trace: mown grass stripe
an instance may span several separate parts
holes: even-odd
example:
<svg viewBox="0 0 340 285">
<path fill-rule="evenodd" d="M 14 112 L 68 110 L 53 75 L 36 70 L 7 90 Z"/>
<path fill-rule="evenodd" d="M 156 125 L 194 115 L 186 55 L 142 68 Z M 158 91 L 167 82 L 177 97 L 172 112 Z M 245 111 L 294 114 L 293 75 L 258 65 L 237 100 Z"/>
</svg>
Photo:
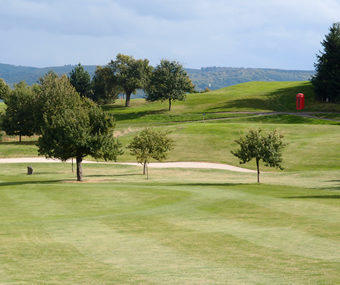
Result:
<svg viewBox="0 0 340 285">
<path fill-rule="evenodd" d="M 221 267 L 217 264 L 212 263 L 206 260 L 194 258 L 186 254 L 160 244 L 154 239 L 121 233 L 113 229 L 106 226 L 100 222 L 90 221 L 85 221 L 77 223 L 64 221 L 63 223 L 44 226 L 49 235 L 58 242 L 67 243 L 75 247 L 83 254 L 100 262 L 104 262 L 127 273 L 141 275 L 149 281 L 158 284 L 192 284 L 196 283 L 207 284 L 228 284 L 228 280 L 233 280 L 230 284 L 241 284 L 244 282 L 289 284 L 287 279 L 277 276 L 272 276 L 249 269 L 233 267 Z"/>
</svg>

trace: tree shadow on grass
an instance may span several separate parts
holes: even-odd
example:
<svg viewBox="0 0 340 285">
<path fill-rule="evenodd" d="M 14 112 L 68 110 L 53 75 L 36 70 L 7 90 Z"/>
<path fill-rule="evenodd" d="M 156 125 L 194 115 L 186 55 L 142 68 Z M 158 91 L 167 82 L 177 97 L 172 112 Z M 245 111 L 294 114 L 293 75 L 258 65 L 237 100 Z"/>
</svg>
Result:
<svg viewBox="0 0 340 285">
<path fill-rule="evenodd" d="M 276 89 L 271 92 L 262 91 L 267 93 L 260 98 L 249 98 L 237 99 L 223 103 L 220 106 L 209 109 L 212 110 L 216 110 L 233 108 L 250 109 L 257 109 L 262 110 L 264 109 L 274 111 L 294 111 L 296 108 L 296 95 L 299 93 L 304 93 L 307 103 L 308 108 L 308 100 L 311 100 L 313 98 L 314 94 L 309 83 L 303 82 L 302 85 Z"/>
<path fill-rule="evenodd" d="M 2 182 L 0 183 L 0 187 L 16 186 L 31 185 L 45 184 L 58 183 L 65 181 L 63 180 L 49 180 L 45 181 L 25 181 L 7 182 Z"/>
<path fill-rule="evenodd" d="M 232 108 L 241 109 L 261 109 L 259 110 L 267 109 L 267 104 L 268 106 L 267 100 L 255 98 L 251 99 L 252 98 L 248 99 L 238 99 L 226 102 L 225 103 L 215 107 L 211 108 L 210 107 L 207 111 L 215 112 L 226 109 L 234 109 Z"/>
<path fill-rule="evenodd" d="M 299 196 L 285 197 L 283 198 L 290 199 L 340 199 L 340 195 L 309 195 L 307 196 Z"/>
<path fill-rule="evenodd" d="M 12 145 L 21 146 L 28 145 L 32 145 L 36 146 L 37 142 L 38 141 L 21 141 L 23 142 L 16 141 L 2 141 L 1 143 L 0 141 L 0 145 Z"/>
<path fill-rule="evenodd" d="M 121 177 L 130 176 L 139 176 L 143 174 L 135 173 L 131 173 L 133 174 L 114 174 L 110 175 L 112 174 L 102 175 L 84 175 L 85 180 L 87 178 L 93 178 L 108 177 L 119 177 L 123 176 Z"/>
<path fill-rule="evenodd" d="M 133 120 L 137 119 L 150 115 L 161 115 L 166 114 L 168 113 L 167 109 L 160 109 L 158 110 L 150 110 L 137 112 L 129 113 L 125 113 L 113 114 L 116 120 L 116 121 Z"/>
<path fill-rule="evenodd" d="M 254 183 L 185 183 L 181 184 L 172 184 L 172 186 L 193 186 L 193 187 L 197 186 L 202 187 L 209 187 L 213 186 L 224 187 L 236 186 L 241 185 L 252 184 Z"/>
</svg>

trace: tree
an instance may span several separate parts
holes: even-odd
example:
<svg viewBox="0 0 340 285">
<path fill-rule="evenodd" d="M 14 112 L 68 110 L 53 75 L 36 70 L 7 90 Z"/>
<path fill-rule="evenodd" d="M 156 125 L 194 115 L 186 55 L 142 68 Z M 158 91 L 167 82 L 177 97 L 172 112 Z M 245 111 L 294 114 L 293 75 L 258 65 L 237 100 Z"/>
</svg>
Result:
<svg viewBox="0 0 340 285">
<path fill-rule="evenodd" d="M 115 84 L 112 78 L 112 73 L 110 68 L 106 66 L 105 67 L 97 66 L 94 77 L 93 78 L 91 84 L 92 89 L 89 95 L 91 99 L 99 104 L 103 104 L 112 103 L 117 99 L 119 94 L 123 91 L 122 88 Z"/>
<path fill-rule="evenodd" d="M 8 94 L 4 96 L 4 101 L 6 105 L 5 113 L 3 116 L 2 128 L 6 133 L 8 135 L 18 135 L 19 138 L 20 143 L 22 136 L 31 136 L 35 133 L 36 127 L 34 116 L 34 106 L 35 94 L 32 87 L 28 86 L 25 81 L 23 81 L 17 84 L 14 84 L 14 90 L 11 90 Z"/>
<path fill-rule="evenodd" d="M 131 94 L 136 92 L 138 88 L 139 89 L 143 89 L 148 83 L 150 74 L 152 70 L 152 66 L 149 66 L 149 61 L 146 59 L 142 60 L 142 59 L 137 60 L 130 56 L 118 54 L 115 61 L 111 60 L 111 62 L 107 65 L 111 69 L 112 75 L 111 79 L 113 83 L 121 87 L 126 95 L 125 107 L 130 107 L 130 100 Z"/>
<path fill-rule="evenodd" d="M 190 92 L 194 92 L 195 87 L 192 83 L 189 77 L 183 67 L 179 62 L 166 60 L 161 60 L 160 64 L 152 71 L 150 82 L 146 90 L 147 95 L 146 96 L 146 101 L 169 100 L 169 111 L 171 111 L 171 102 L 177 100 L 184 101 L 186 97 L 186 93 Z"/>
<path fill-rule="evenodd" d="M 135 136 L 132 142 L 126 147 L 130 150 L 130 154 L 136 157 L 137 162 L 143 165 L 143 174 L 145 174 L 147 169 L 147 165 L 152 158 L 158 161 L 164 161 L 168 156 L 168 152 L 172 150 L 174 146 L 174 140 L 173 140 L 167 136 L 169 132 L 155 131 L 149 128 L 145 128 L 140 134 Z"/>
<path fill-rule="evenodd" d="M 321 101 L 327 101 L 327 99 L 331 102 L 335 102 L 340 100 L 340 23 L 335 23 L 329 28 L 329 33 L 321 43 L 324 48 L 323 52 L 320 51 L 320 55 L 317 55 L 317 61 L 314 65 L 316 70 L 315 76 L 312 76 L 311 82 L 313 84 L 316 96 L 316 100 Z"/>
<path fill-rule="evenodd" d="M 105 112 L 99 107 L 85 98 L 80 98 L 66 76 L 56 77 L 52 74 L 45 76 L 42 82 L 40 97 L 41 102 L 40 107 L 44 122 L 41 127 L 41 136 L 38 140 L 38 151 L 40 155 L 44 155 L 48 158 L 56 158 L 65 161 L 75 156 L 77 165 L 77 181 L 83 181 L 82 162 L 83 158 L 88 155 L 97 159 L 102 158 L 106 160 L 116 160 L 117 156 L 122 154 L 121 145 L 113 137 L 113 133 L 115 125 L 113 116 Z"/>
<path fill-rule="evenodd" d="M 85 71 L 83 66 L 79 63 L 70 73 L 69 79 L 71 84 L 75 87 L 76 91 L 83 97 L 87 97 L 90 90 L 91 80 L 90 74 L 86 71 Z"/>
<path fill-rule="evenodd" d="M 4 100 L 5 96 L 9 94 L 10 90 L 10 88 L 2 78 L 0 78 L 0 99 Z"/>
<path fill-rule="evenodd" d="M 277 130 L 275 130 L 264 135 L 262 133 L 262 129 L 256 130 L 250 130 L 243 136 L 241 135 L 240 139 L 235 141 L 240 147 L 240 149 L 230 152 L 235 156 L 240 159 L 240 165 L 248 162 L 255 158 L 256 162 L 257 170 L 257 182 L 260 183 L 260 175 L 259 162 L 262 160 L 265 164 L 265 166 L 274 167 L 278 168 L 283 170 L 282 164 L 282 150 L 287 144 L 283 142 L 284 136 L 279 134 Z"/>
</svg>

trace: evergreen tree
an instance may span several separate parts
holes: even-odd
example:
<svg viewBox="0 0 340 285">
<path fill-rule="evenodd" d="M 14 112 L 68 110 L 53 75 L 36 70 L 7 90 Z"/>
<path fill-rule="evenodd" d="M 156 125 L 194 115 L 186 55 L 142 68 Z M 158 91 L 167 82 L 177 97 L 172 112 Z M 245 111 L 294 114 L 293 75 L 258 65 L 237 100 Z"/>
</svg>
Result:
<svg viewBox="0 0 340 285">
<path fill-rule="evenodd" d="M 329 28 L 329 33 L 321 43 L 325 50 L 318 55 L 317 56 L 317 61 L 314 65 L 316 70 L 316 75 L 312 77 L 311 81 L 314 86 L 316 96 L 316 100 L 321 101 L 327 101 L 327 99 L 331 102 L 335 102 L 340 100 L 340 23 L 335 23 Z"/>
<path fill-rule="evenodd" d="M 83 97 L 87 97 L 90 90 L 91 79 L 90 74 L 86 71 L 85 71 L 83 66 L 79 63 L 70 73 L 70 82 L 75 88 L 78 93 Z"/>
</svg>

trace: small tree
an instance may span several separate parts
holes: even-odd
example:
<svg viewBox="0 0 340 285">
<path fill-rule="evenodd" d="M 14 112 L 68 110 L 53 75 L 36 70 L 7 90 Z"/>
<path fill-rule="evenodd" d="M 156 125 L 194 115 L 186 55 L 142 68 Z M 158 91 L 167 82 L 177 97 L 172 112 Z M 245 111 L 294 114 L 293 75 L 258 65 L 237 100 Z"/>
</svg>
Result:
<svg viewBox="0 0 340 285">
<path fill-rule="evenodd" d="M 335 102 L 340 100 L 340 23 L 335 23 L 329 28 L 329 33 L 321 43 L 325 50 L 318 55 L 317 56 L 317 61 L 314 65 L 316 70 L 316 74 L 312 77 L 311 81 L 315 89 L 316 99 L 320 101 L 324 101 L 328 98 L 330 102 Z"/>
<path fill-rule="evenodd" d="M 179 62 L 166 60 L 161 60 L 161 62 L 152 72 L 151 78 L 149 84 L 146 89 L 146 100 L 151 102 L 160 100 L 163 101 L 168 100 L 169 104 L 169 111 L 171 111 L 171 105 L 172 101 L 178 100 L 183 101 L 186 97 L 186 93 L 190 92 L 194 92 L 195 87 L 192 83 L 189 77 L 183 67 Z"/>
<path fill-rule="evenodd" d="M 2 78 L 0 78 L 0 99 L 3 99 L 3 101 L 7 94 L 8 95 L 10 91 L 10 88 Z"/>
<path fill-rule="evenodd" d="M 137 162 L 143 165 L 143 174 L 145 174 L 147 169 L 147 164 L 149 163 L 150 159 L 154 159 L 158 161 L 162 161 L 167 158 L 168 152 L 172 150 L 174 146 L 174 140 L 173 140 L 167 136 L 169 132 L 155 131 L 149 128 L 145 128 L 140 134 L 134 137 L 132 142 L 126 147 L 130 150 L 130 154 L 136 157 Z M 148 171 L 147 176 L 148 178 Z"/>
<path fill-rule="evenodd" d="M 34 106 L 35 94 L 32 87 L 28 86 L 25 81 L 23 81 L 17 84 L 14 84 L 14 90 L 10 90 L 4 97 L 4 101 L 6 105 L 5 113 L 3 116 L 2 128 L 6 133 L 8 135 L 19 135 L 19 142 L 21 142 L 22 136 L 31 136 L 35 133 L 36 127 L 34 116 Z"/>
<path fill-rule="evenodd" d="M 69 76 L 70 82 L 75 88 L 78 93 L 83 97 L 87 97 L 90 90 L 91 79 L 90 75 L 87 70 L 86 72 L 83 67 L 80 63 L 70 72 Z"/>
<path fill-rule="evenodd" d="M 234 141 L 241 147 L 236 151 L 231 151 L 232 154 L 240 159 L 240 164 L 246 163 L 255 158 L 256 162 L 257 170 L 257 182 L 260 183 L 260 172 L 259 165 L 260 159 L 264 162 L 266 166 L 279 168 L 279 169 L 283 170 L 282 164 L 282 150 L 287 144 L 283 142 L 284 136 L 279 134 L 277 130 L 275 130 L 264 135 L 262 133 L 262 129 L 256 130 L 250 130 L 243 136 L 241 135 L 240 139 Z"/>
</svg>

